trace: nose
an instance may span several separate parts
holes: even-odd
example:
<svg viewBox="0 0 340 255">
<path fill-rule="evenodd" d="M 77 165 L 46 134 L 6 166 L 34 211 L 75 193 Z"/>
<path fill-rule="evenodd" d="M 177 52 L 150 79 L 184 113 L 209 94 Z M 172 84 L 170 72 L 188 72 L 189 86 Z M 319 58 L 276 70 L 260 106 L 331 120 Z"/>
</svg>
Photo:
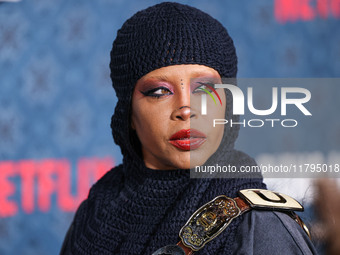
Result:
<svg viewBox="0 0 340 255">
<path fill-rule="evenodd" d="M 196 116 L 196 115 L 193 110 L 192 110 L 190 106 L 181 106 L 172 113 L 172 119 L 175 120 L 180 120 L 185 121 L 191 118 L 197 117 Z"/>
<path fill-rule="evenodd" d="M 196 111 L 194 111 L 191 105 L 190 100 L 191 91 L 190 90 L 190 78 L 186 78 L 187 82 L 183 81 L 183 79 L 181 80 L 180 85 L 178 83 L 178 90 L 176 94 L 175 92 L 174 103 L 174 109 L 171 116 L 172 120 L 177 120 L 186 121 L 191 119 L 189 118 L 193 118 L 196 117 Z"/>
</svg>

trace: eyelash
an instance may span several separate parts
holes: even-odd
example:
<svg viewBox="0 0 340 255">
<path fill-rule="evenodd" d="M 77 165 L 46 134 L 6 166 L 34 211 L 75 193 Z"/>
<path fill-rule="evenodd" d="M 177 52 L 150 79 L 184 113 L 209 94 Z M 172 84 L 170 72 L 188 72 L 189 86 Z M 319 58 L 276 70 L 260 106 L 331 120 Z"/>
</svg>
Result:
<svg viewBox="0 0 340 255">
<path fill-rule="evenodd" d="M 158 98 L 169 95 L 172 95 L 173 94 L 168 88 L 164 87 L 156 87 L 158 88 L 154 88 L 146 91 L 139 91 L 145 96 L 146 96 Z M 157 91 L 159 90 L 163 90 L 167 91 L 166 94 L 155 94 L 156 90 Z"/>
<path fill-rule="evenodd" d="M 212 91 L 209 87 L 205 86 L 208 85 L 212 87 L 213 88 L 214 88 L 214 84 L 210 82 L 196 82 L 201 85 L 197 87 L 193 90 L 194 95 L 196 93 L 207 93 L 203 90 L 199 88 L 205 87 L 203 88 L 207 90 L 209 90 L 207 91 L 212 92 Z"/>
<path fill-rule="evenodd" d="M 163 87 L 159 87 L 155 88 L 145 91 L 139 91 L 145 96 L 146 96 L 158 98 L 165 96 L 171 95 L 173 94 L 168 88 L 161 86 Z M 197 87 L 193 90 L 192 94 L 201 93 L 207 93 L 199 88 L 203 87 L 210 92 L 212 92 L 212 90 L 205 85 L 208 85 L 214 88 L 214 84 L 210 82 L 196 82 L 201 85 Z M 163 90 L 168 91 L 164 94 L 155 94 L 156 90 L 157 92 L 159 90 Z"/>
</svg>

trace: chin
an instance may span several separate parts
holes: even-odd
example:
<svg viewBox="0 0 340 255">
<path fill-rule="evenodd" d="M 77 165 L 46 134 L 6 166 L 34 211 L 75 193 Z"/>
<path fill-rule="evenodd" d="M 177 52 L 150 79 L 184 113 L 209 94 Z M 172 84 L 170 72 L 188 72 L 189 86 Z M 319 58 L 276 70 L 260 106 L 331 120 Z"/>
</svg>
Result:
<svg viewBox="0 0 340 255">
<path fill-rule="evenodd" d="M 205 155 L 201 155 L 201 153 L 197 153 L 193 152 L 192 151 L 190 159 L 190 163 L 189 168 L 191 169 L 197 167 L 195 166 L 200 166 L 204 164 L 207 160 L 206 156 Z"/>
<path fill-rule="evenodd" d="M 190 162 L 190 158 L 187 158 L 189 159 L 179 162 L 178 161 L 176 165 L 175 163 L 175 167 L 178 169 L 190 169 L 190 164 L 191 166 Z"/>
</svg>

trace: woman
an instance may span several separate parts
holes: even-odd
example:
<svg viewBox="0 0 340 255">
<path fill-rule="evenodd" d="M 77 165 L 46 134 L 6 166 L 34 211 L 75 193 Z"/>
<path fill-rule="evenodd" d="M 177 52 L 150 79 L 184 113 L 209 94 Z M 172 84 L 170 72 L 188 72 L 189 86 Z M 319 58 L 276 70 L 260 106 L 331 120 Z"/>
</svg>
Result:
<svg viewBox="0 0 340 255">
<path fill-rule="evenodd" d="M 161 247 L 172 244 L 176 244 L 179 240 L 178 232 L 194 212 L 201 206 L 219 195 L 225 195 L 232 198 L 237 196 L 238 190 L 250 188 L 265 188 L 261 178 L 197 179 L 190 179 L 189 167 L 205 164 L 233 165 L 238 168 L 242 165 L 254 165 L 254 161 L 246 155 L 233 149 L 238 132 L 237 128 L 226 125 L 215 128 L 208 124 L 213 118 L 238 119 L 232 115 L 232 98 L 221 90 L 216 90 L 222 105 L 204 116 L 200 112 L 200 102 L 203 91 L 213 92 L 212 84 L 221 83 L 221 77 L 232 78 L 237 76 L 237 59 L 233 42 L 226 30 L 220 23 L 205 13 L 192 7 L 176 3 L 162 3 L 138 12 L 126 21 L 117 34 L 111 53 L 111 76 L 118 100 L 112 120 L 111 126 L 114 140 L 121 148 L 124 162 L 110 171 L 92 187 L 88 199 L 84 201 L 78 210 L 65 240 L 61 254 L 151 254 Z M 313 249 L 302 229 L 285 214 L 270 212 L 250 212 L 234 219 L 228 227 L 217 237 L 202 248 L 196 254 L 277 254 L 279 248 L 285 247 L 281 254 L 311 254 Z M 209 99 L 207 105 L 208 110 L 213 109 L 213 102 Z M 169 254 L 161 251 L 156 254 Z"/>
</svg>

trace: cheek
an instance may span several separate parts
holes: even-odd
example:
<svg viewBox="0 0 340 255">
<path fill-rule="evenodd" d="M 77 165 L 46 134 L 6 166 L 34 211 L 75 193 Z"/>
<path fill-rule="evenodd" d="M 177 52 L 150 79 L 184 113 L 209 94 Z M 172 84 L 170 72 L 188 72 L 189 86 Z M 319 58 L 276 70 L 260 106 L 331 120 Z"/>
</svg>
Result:
<svg viewBox="0 0 340 255">
<path fill-rule="evenodd" d="M 226 118 L 225 113 L 226 115 L 226 99 L 225 94 L 220 92 L 220 96 L 222 104 L 222 106 L 218 99 L 217 101 L 216 99 L 216 103 L 212 100 L 209 98 L 211 100 L 208 100 L 207 105 L 208 114 L 203 117 L 208 120 L 207 121 L 206 125 L 213 128 L 213 129 L 216 129 L 217 125 L 215 128 L 213 126 L 214 119 L 224 119 Z"/>
<path fill-rule="evenodd" d="M 217 125 L 213 126 L 214 120 L 215 119 L 224 119 L 226 118 L 225 113 L 226 115 L 226 98 L 223 90 L 218 92 L 220 93 L 219 94 L 222 102 L 222 106 L 219 101 L 216 105 L 211 99 L 210 104 L 210 106 L 208 102 L 209 111 L 211 109 L 210 113 L 206 115 L 206 122 L 205 124 L 210 136 L 210 139 L 211 143 L 216 145 L 216 149 L 218 147 L 222 139 L 224 133 L 224 129 L 225 125 Z"/>
<path fill-rule="evenodd" d="M 152 138 L 151 134 L 154 132 L 147 127 L 151 127 L 154 125 L 151 119 L 147 118 L 149 117 L 145 112 L 138 110 L 134 110 L 132 116 L 132 123 L 133 127 L 135 130 L 138 138 L 141 144 L 143 151 L 143 148 L 151 146 L 148 144 L 152 143 Z"/>
<path fill-rule="evenodd" d="M 144 129 L 145 131 L 147 127 L 152 125 L 152 118 L 144 111 L 139 109 L 144 109 L 137 106 L 133 108 L 138 110 L 133 110 L 132 117 L 132 123 L 133 127 L 136 131 L 139 137 L 140 137 L 141 133 L 145 132 Z"/>
<path fill-rule="evenodd" d="M 159 135 L 163 132 L 167 125 L 166 120 L 167 111 L 165 111 L 164 107 L 156 106 L 153 104 L 145 104 L 141 105 L 137 104 L 133 106 L 132 123 L 141 141 L 146 139 L 146 137 L 155 136 L 155 134 Z"/>
</svg>

